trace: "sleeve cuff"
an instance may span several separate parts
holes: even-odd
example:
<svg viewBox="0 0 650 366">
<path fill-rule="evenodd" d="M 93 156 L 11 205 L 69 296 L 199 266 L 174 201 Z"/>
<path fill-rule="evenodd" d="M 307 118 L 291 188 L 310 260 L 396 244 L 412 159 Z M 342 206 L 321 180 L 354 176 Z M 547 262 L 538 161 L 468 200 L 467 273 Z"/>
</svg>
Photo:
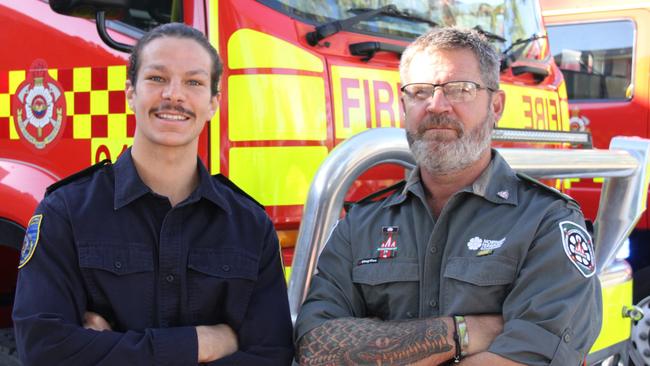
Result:
<svg viewBox="0 0 650 366">
<path fill-rule="evenodd" d="M 158 328 L 152 330 L 152 338 L 154 353 L 155 365 L 187 365 L 198 364 L 198 342 L 195 327 L 175 327 L 173 328 Z"/>
<path fill-rule="evenodd" d="M 514 319 L 505 324 L 503 333 L 496 338 L 490 346 L 488 351 L 517 362 L 523 363 L 528 365 L 551 366 L 569 366 L 580 365 L 582 361 L 581 354 L 572 347 L 572 343 L 573 337 L 570 329 L 565 330 L 561 336 L 556 335 L 541 327 L 533 323 L 524 320 Z"/>
</svg>

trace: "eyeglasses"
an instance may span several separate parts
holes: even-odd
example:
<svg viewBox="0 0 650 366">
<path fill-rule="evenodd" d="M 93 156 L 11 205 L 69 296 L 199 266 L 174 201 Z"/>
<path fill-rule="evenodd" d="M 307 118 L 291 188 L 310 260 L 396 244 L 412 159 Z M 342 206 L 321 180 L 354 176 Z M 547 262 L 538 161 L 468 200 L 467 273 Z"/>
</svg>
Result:
<svg viewBox="0 0 650 366">
<path fill-rule="evenodd" d="M 493 92 L 497 90 L 471 81 L 450 81 L 442 84 L 422 83 L 410 83 L 401 87 L 401 90 L 409 101 L 414 102 L 424 101 L 433 96 L 437 88 L 441 88 L 444 95 L 450 103 L 460 103 L 473 101 L 475 98 L 478 90 L 486 89 Z"/>
</svg>

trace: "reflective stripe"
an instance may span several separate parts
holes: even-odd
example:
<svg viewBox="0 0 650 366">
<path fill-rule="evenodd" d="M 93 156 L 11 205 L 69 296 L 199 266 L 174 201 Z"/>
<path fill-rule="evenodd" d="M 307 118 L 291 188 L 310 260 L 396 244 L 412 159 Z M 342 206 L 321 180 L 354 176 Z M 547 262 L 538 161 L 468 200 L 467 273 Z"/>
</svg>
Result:
<svg viewBox="0 0 650 366">
<path fill-rule="evenodd" d="M 95 115 L 104 115 L 108 114 L 108 90 L 94 90 L 90 92 L 90 114 Z"/>
<path fill-rule="evenodd" d="M 603 321 L 601 331 L 589 353 L 593 353 L 629 338 L 631 331 L 631 322 L 629 318 L 623 318 L 622 313 L 622 309 L 624 305 L 630 305 L 632 302 L 632 281 L 629 281 L 613 286 L 603 286 L 602 290 L 603 304 Z"/>
<path fill-rule="evenodd" d="M 331 70 L 335 128 L 335 139 L 344 139 L 372 127 L 401 127 L 401 112 L 399 104 L 400 97 L 399 86 L 399 73 L 394 70 L 382 70 L 352 67 L 332 66 Z"/>
<path fill-rule="evenodd" d="M 267 206 L 288 205 L 301 205 L 305 202 L 309 186 L 318 167 L 328 154 L 328 149 L 324 146 L 299 147 L 261 147 L 231 148 L 230 153 L 230 171 L 229 178 L 245 191 L 251 195 L 262 204 Z"/>
<path fill-rule="evenodd" d="M 125 90 L 126 76 L 126 65 L 118 65 L 116 66 L 111 66 L 107 67 L 107 86 L 108 90 L 116 91 L 121 90 Z"/>
<path fill-rule="evenodd" d="M 73 139 L 90 139 L 92 135 L 91 116 L 89 115 L 72 115 L 73 124 L 72 122 L 73 132 Z"/>
<path fill-rule="evenodd" d="M 221 142 L 220 133 L 221 135 L 220 107 L 218 106 L 214 116 L 208 125 L 209 129 L 210 142 L 209 147 L 210 165 L 209 169 L 212 174 L 220 173 L 221 169 L 220 160 L 221 148 Z M 212 45 L 220 55 L 219 34 L 219 0 L 211 0 L 208 5 L 207 13 L 208 21 L 208 37 Z"/>
<path fill-rule="evenodd" d="M 252 29 L 239 29 L 232 34 L 228 41 L 228 65 L 230 69 L 257 68 L 279 68 L 292 69 L 317 72 L 323 72 L 324 68 L 323 63 L 320 58 L 286 41 Z"/>
<path fill-rule="evenodd" d="M 285 140 L 325 140 L 327 136 L 327 130 L 325 88 L 323 79 L 319 77 L 295 75 L 233 75 L 228 78 L 228 109 L 229 137 L 231 141 Z"/>
<path fill-rule="evenodd" d="M 504 113 L 498 123 L 499 128 L 542 129 L 561 131 L 569 131 L 569 125 L 568 110 L 564 110 L 556 92 L 552 90 L 541 90 L 529 87 L 502 84 L 500 88 L 506 92 L 506 100 Z"/>
<path fill-rule="evenodd" d="M 26 71 L 24 70 L 9 71 L 9 91 L 13 94 L 21 83 L 26 79 Z M 10 130 L 9 131 L 9 136 L 10 140 L 17 140 L 21 137 L 16 129 L 13 116 L 11 116 L 9 126 Z M 7 103 L 7 107 L 9 107 L 10 103 Z"/>
<path fill-rule="evenodd" d="M 87 92 L 91 91 L 91 67 L 80 67 L 73 69 L 73 91 L 78 92 Z"/>
</svg>

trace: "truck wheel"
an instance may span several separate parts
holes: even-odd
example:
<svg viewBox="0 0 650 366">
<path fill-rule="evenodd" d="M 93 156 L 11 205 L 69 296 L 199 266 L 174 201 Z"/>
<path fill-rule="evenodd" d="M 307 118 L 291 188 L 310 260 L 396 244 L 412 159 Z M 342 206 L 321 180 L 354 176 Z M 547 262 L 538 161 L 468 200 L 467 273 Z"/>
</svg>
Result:
<svg viewBox="0 0 650 366">
<path fill-rule="evenodd" d="M 629 357 L 635 366 L 650 366 L 650 297 L 647 297 L 637 304 L 637 307 L 642 310 L 644 314 L 644 318 L 638 321 L 632 322 L 632 332 L 628 349 L 629 349 Z"/>
<path fill-rule="evenodd" d="M 8 328 L 0 329 L 0 366 L 20 366 L 21 364 L 18 358 L 13 330 L 14 329 Z"/>
</svg>

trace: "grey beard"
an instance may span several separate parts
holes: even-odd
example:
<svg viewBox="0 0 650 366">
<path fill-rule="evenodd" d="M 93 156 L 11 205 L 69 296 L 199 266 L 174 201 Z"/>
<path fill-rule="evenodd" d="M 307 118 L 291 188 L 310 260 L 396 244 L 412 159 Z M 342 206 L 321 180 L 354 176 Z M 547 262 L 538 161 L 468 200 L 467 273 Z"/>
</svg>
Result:
<svg viewBox="0 0 650 366">
<path fill-rule="evenodd" d="M 434 120 L 441 119 L 447 123 L 450 123 L 461 129 L 459 132 L 459 138 L 451 141 L 437 141 L 434 139 L 428 139 L 424 137 L 424 130 L 415 134 L 407 131 L 407 138 L 412 152 L 418 165 L 431 174 L 436 175 L 443 175 L 466 168 L 480 159 L 481 155 L 491 146 L 491 137 L 492 127 L 494 123 L 489 113 L 484 121 L 474 129 L 470 131 L 464 131 L 462 125 L 456 122 L 450 122 L 444 117 L 433 117 Z"/>
</svg>

